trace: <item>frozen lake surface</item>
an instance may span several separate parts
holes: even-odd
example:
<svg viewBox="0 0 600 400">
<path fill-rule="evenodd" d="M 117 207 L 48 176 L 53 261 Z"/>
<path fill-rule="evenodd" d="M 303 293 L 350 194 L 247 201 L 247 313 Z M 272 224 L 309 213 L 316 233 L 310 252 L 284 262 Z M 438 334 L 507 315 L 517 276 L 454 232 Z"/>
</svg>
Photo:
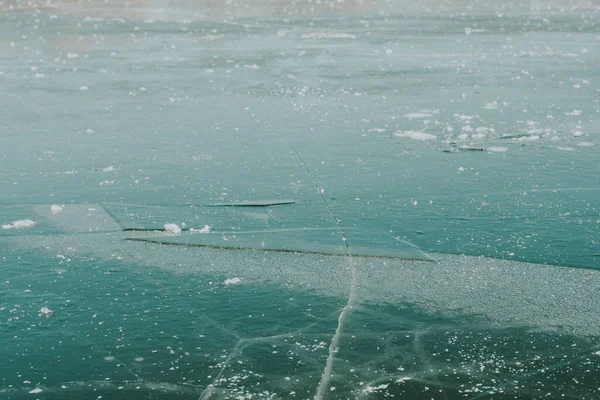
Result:
<svg viewBox="0 0 600 400">
<path fill-rule="evenodd" d="M 174 2 L 90 3 L 60 2 L 32 4 L 10 0 L 0 4 L 0 289 L 0 398 L 13 399 L 294 399 L 400 398 L 469 399 L 599 398 L 600 394 L 600 296 L 600 5 L 594 1 L 452 4 L 371 1 L 299 4 L 279 1 L 223 4 Z"/>
</svg>

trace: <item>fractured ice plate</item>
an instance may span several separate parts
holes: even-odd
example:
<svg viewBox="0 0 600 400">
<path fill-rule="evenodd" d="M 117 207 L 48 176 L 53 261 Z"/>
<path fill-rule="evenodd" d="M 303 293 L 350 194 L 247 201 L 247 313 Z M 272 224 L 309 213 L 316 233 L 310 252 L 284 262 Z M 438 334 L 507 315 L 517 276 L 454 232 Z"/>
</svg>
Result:
<svg viewBox="0 0 600 400">
<path fill-rule="evenodd" d="M 294 229 L 271 230 L 247 232 L 231 232 L 204 234 L 189 234 L 173 236 L 143 237 L 138 238 L 132 237 L 127 240 L 173 245 L 203 247 L 235 249 L 251 249 L 271 251 L 308 253 L 349 256 L 387 257 L 414 260 L 433 260 L 428 255 L 409 243 L 397 240 L 393 237 L 379 236 L 353 230 L 345 232 L 347 240 L 343 238 L 338 229 L 319 229 L 300 228 Z"/>
</svg>

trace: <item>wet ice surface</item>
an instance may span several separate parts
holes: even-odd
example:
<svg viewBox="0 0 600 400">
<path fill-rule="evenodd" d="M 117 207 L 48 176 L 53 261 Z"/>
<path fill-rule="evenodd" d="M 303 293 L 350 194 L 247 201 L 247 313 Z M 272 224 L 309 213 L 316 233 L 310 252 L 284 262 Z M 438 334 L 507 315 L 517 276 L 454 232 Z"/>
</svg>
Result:
<svg viewBox="0 0 600 400">
<path fill-rule="evenodd" d="M 600 28 L 596 11 L 511 8 L 456 14 L 415 13 L 402 16 L 368 2 L 353 10 L 287 12 L 279 2 L 262 15 L 256 7 L 243 18 L 228 19 L 235 10 L 213 9 L 209 19 L 196 8 L 159 8 L 139 3 L 124 11 L 109 5 L 86 10 L 75 4 L 45 4 L 36 12 L 11 0 L 0 17 L 0 107 L 8 111 L 0 128 L 0 225 L 0 288 L 0 398 L 139 398 L 468 398 L 598 397 L 598 323 L 600 173 L 597 161 Z"/>
</svg>

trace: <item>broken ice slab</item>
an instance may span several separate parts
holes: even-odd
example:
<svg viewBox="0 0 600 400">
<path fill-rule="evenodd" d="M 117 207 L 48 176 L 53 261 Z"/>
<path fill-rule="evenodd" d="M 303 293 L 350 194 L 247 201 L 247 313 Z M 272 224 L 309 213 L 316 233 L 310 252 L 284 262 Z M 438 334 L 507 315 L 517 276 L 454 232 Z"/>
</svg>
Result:
<svg viewBox="0 0 600 400">
<path fill-rule="evenodd" d="M 374 235 L 373 232 L 361 232 L 357 230 L 345 231 L 346 238 L 344 238 L 337 227 L 335 228 L 303 228 L 270 230 L 247 232 L 225 232 L 206 234 L 187 234 L 174 236 L 132 237 L 126 240 L 148 242 L 169 245 L 238 249 L 324 254 L 328 255 L 384 257 L 417 260 L 433 260 L 428 255 L 408 242 L 396 240 L 392 237 Z"/>
<path fill-rule="evenodd" d="M 124 230 L 164 230 L 164 225 L 170 223 L 178 224 L 183 230 L 196 229 L 209 225 L 212 230 L 221 231 L 231 231 L 238 230 L 242 231 L 272 229 L 297 228 L 334 228 L 335 224 L 324 204 L 320 201 L 309 202 L 277 204 L 277 206 L 267 206 L 265 202 L 224 203 L 220 206 L 215 204 L 206 206 L 194 205 L 147 205 L 108 203 L 104 204 L 109 213 L 113 216 Z M 244 206 L 231 206 L 234 204 L 244 204 Z M 255 207 L 248 204 L 262 204 Z"/>
<path fill-rule="evenodd" d="M 30 220 L 34 222 L 26 229 L 0 229 L 0 236 L 33 235 L 40 235 L 116 231 L 122 230 L 118 224 L 104 209 L 101 205 L 89 204 L 69 204 L 61 206 L 46 204 L 44 205 L 13 205 L 0 207 L 0 225 L 5 226 L 14 225 L 14 221 L 23 221 Z M 57 212 L 59 206 L 61 211 Z"/>
</svg>

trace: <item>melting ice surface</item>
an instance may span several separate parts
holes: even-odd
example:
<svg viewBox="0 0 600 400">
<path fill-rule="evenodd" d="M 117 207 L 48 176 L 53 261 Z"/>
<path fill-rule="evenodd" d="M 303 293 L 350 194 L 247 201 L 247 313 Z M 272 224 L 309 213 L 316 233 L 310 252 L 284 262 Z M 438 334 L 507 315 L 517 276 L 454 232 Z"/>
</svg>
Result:
<svg viewBox="0 0 600 400">
<path fill-rule="evenodd" d="M 598 163 L 600 95 L 600 30 L 597 1 L 456 3 L 343 2 L 301 5 L 275 1 L 232 5 L 159 2 L 130 4 L 57 2 L 37 4 L 11 0 L 0 3 L 0 73 L 2 121 L 0 134 L 0 398 L 89 399 L 224 399 L 228 398 L 325 399 L 431 398 L 436 399 L 599 398 L 600 168 Z"/>
</svg>

